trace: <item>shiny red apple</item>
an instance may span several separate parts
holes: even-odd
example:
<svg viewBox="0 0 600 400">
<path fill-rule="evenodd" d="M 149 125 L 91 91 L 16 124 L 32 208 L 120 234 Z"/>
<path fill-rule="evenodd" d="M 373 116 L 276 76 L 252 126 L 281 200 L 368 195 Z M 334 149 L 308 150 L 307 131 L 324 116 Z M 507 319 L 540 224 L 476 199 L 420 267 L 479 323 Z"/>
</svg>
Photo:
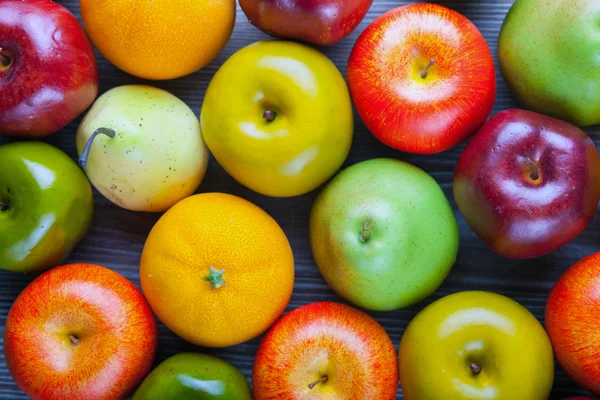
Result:
<svg viewBox="0 0 600 400">
<path fill-rule="evenodd" d="M 85 399 L 102 400 L 125 399 L 143 379 L 149 371 L 155 355 L 157 343 L 157 325 L 151 310 L 141 292 L 125 278 L 112 270 L 100 266 L 87 264 L 72 264 L 50 270 L 33 281 L 19 296 L 10 310 L 4 331 L 4 348 L 7 366 L 16 383 L 33 400 L 46 400 Z"/>
<path fill-rule="evenodd" d="M 98 73 L 95 56 L 85 33 L 75 17 L 64 7 L 50 0 L 1 0 L 0 5 L 0 136 L 41 137 L 49 135 L 67 125 L 89 107 L 98 93 Z"/>
<path fill-rule="evenodd" d="M 563 246 L 581 233 L 593 219 L 600 199 L 600 159 L 593 141 L 580 129 L 568 123 L 537 113 L 516 109 L 501 112 L 488 121 L 470 141 L 458 160 L 453 179 L 454 195 L 457 205 L 474 232 L 495 252 L 509 258 L 527 259 L 543 255 Z"/>
<path fill-rule="evenodd" d="M 374 0 L 239 0 L 240 5 L 251 23 L 266 33 L 279 38 L 294 39 L 312 44 L 325 46 L 334 44 L 342 40 L 354 30 L 363 19 Z"/>
<path fill-rule="evenodd" d="M 496 91 L 495 74 L 492 56 L 484 38 L 474 24 L 461 14 L 442 6 L 434 4 L 412 4 L 394 9 L 377 18 L 359 37 L 350 56 L 347 73 L 351 93 L 359 114 L 367 127 L 380 141 L 396 149 L 408 152 L 426 154 L 439 152 L 452 148 L 466 139 L 482 125 L 492 110 Z"/>
<path fill-rule="evenodd" d="M 596 253 L 581 260 L 568 269 L 555 284 L 549 296 L 545 313 L 545 325 L 553 346 L 556 357 L 561 365 L 569 375 L 581 386 L 595 394 L 600 394 L 600 253 Z"/>
<path fill-rule="evenodd" d="M 373 318 L 362 312 L 347 305 L 323 302 L 307 305 L 290 312 L 278 321 L 265 336 L 257 352 L 252 375 L 254 396 L 256 400 L 354 399 L 395 400 L 398 383 L 398 363 L 394 346 L 385 331 Z"/>
</svg>

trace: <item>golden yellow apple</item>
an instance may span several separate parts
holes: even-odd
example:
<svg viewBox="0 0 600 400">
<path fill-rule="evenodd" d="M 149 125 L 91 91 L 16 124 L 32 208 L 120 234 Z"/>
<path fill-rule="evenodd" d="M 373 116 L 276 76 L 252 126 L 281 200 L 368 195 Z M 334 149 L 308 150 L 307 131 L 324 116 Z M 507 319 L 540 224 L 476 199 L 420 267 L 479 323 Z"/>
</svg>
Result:
<svg viewBox="0 0 600 400">
<path fill-rule="evenodd" d="M 406 400 L 548 400 L 552 386 L 554 375 L 554 358 L 550 341 L 541 324 L 527 309 L 507 297 L 493 293 L 473 291 L 458 293 L 445 297 L 429 305 L 411 321 L 401 340 L 399 354 L 400 381 Z"/>
<path fill-rule="evenodd" d="M 348 155 L 353 135 L 353 117 L 350 95 L 342 75 L 327 57 L 313 48 L 293 42 L 277 41 L 266 41 L 252 44 L 234 54 L 219 70 L 209 85 L 201 111 L 201 130 L 207 146 L 224 169 L 240 183 L 259 193 L 276 197 L 287 197 L 307 193 L 322 184 L 338 170 Z"/>
</svg>

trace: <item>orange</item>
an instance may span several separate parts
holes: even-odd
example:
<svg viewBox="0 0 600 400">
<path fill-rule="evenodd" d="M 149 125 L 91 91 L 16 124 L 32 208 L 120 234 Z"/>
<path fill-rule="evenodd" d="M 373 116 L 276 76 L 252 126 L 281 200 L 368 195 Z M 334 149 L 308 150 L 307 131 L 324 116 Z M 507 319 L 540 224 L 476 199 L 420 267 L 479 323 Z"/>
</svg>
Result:
<svg viewBox="0 0 600 400">
<path fill-rule="evenodd" d="M 87 32 L 95 46 L 112 64 L 133 75 L 147 79 L 174 79 L 191 73 L 203 67 L 216 57 L 226 44 L 232 32 L 235 19 L 235 0 L 169 0 L 151 1 L 129 0 L 80 0 L 81 13 Z"/>
<path fill-rule="evenodd" d="M 162 216 L 153 228 L 146 242 L 141 259 L 140 277 L 143 291 L 151 307 L 164 324 L 184 339 L 195 344 L 211 347 L 223 347 L 242 343 L 263 333 L 284 311 L 292 294 L 294 279 L 294 264 L 292 250 L 284 233 L 277 223 L 264 211 L 250 202 L 235 196 L 218 193 L 196 195 L 180 201 Z"/>
</svg>

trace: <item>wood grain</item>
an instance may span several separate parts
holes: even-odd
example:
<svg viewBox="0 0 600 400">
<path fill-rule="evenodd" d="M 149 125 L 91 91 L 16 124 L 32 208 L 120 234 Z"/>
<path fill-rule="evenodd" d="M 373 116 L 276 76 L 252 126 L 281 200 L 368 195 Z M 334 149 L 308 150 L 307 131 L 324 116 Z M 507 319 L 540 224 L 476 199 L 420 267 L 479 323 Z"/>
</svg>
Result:
<svg viewBox="0 0 600 400">
<path fill-rule="evenodd" d="M 527 262 L 504 259 L 490 252 L 476 237 L 460 214 L 456 211 L 461 231 L 461 246 L 457 263 L 443 286 L 429 299 L 415 307 L 386 313 L 370 313 L 383 325 L 397 347 L 403 331 L 413 316 L 428 303 L 450 293 L 466 290 L 488 290 L 509 296 L 524 305 L 542 322 L 546 297 L 554 282 L 566 268 L 582 257 L 599 250 L 600 222 L 597 218 L 584 234 L 568 245 L 547 256 Z M 235 182 L 213 159 L 199 192 L 220 191 L 242 196 L 263 208 L 277 220 L 288 236 L 294 250 L 297 272 L 294 294 L 288 310 L 315 301 L 342 301 L 323 281 L 314 263 L 309 245 L 308 216 L 313 201 L 318 191 L 292 199 L 273 199 L 255 194 Z M 146 237 L 159 215 L 130 212 L 116 207 L 95 192 L 96 209 L 93 228 L 68 261 L 97 263 L 115 269 L 138 285 L 140 255 Z M 355 140 L 346 165 L 377 157 L 391 157 L 411 162 L 429 172 L 441 185 L 456 210 L 451 192 L 451 178 L 455 163 L 464 145 L 436 156 L 418 156 L 399 153 L 380 144 L 366 129 L 356 114 Z M 198 114 L 209 81 L 220 65 L 236 50 L 250 43 L 268 37 L 249 24 L 239 8 L 234 33 L 224 51 L 206 68 L 182 79 L 151 84 L 168 90 L 182 99 Z M 202 349 L 188 344 L 161 325 L 157 363 L 178 352 L 197 351 L 215 354 L 233 363 L 250 379 L 253 358 L 260 338 L 244 344 L 223 350 Z M 508 0 L 464 1 L 437 1 L 463 13 L 480 28 L 496 59 L 497 39 L 502 21 L 512 2 Z M 347 59 L 355 39 L 372 20 L 384 12 L 409 2 L 389 0 L 376 0 L 366 18 L 356 31 L 333 48 L 322 49 L 344 73 Z M 0 271 L 0 333 L 3 337 L 4 326 L 11 303 L 34 276 Z M 119 71 L 98 54 L 102 92 L 119 85 L 145 82 Z M 22 399 L 26 398 L 15 385 L 6 368 L 0 338 L 0 399 Z M 46 140 L 75 157 L 75 131 L 80 119 Z M 559 399 L 576 394 L 583 394 L 561 369 L 557 370 L 553 398 Z M 516 106 L 506 85 L 498 73 L 498 91 L 494 112 Z M 65 0 L 61 2 L 79 17 L 78 0 Z M 599 145 L 600 127 L 585 129 Z M 514 400 L 519 400 L 519 393 L 514 393 Z M 398 399 L 403 398 L 399 388 Z"/>
</svg>

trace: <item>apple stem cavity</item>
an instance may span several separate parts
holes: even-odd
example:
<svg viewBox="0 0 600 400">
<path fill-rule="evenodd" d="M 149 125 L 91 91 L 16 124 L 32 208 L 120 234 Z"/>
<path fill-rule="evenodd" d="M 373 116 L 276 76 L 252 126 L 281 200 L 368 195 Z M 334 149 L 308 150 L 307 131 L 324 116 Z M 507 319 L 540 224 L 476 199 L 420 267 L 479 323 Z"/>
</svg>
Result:
<svg viewBox="0 0 600 400">
<path fill-rule="evenodd" d="M 68 335 L 70 336 L 68 336 L 71 341 L 73 345 L 77 345 L 81 342 L 80 341 L 75 335 L 71 334 Z"/>
<path fill-rule="evenodd" d="M 324 383 L 328 381 L 328 376 L 326 375 L 316 381 L 309 384 L 308 387 L 308 388 L 312 390 L 314 387 L 321 383 Z"/>
<path fill-rule="evenodd" d="M 481 366 L 475 363 L 471 363 L 470 366 L 471 370 L 473 374 L 474 375 L 478 375 L 480 374 L 482 370 Z"/>
<path fill-rule="evenodd" d="M 212 290 L 215 290 L 227 284 L 226 283 L 223 279 L 223 276 L 225 272 L 225 270 L 216 270 L 213 266 L 209 266 L 209 276 L 202 278 L 206 281 L 210 282 Z"/>
<path fill-rule="evenodd" d="M 373 227 L 374 223 L 373 219 L 371 217 L 367 217 L 363 222 L 362 227 L 362 229 L 360 233 L 360 238 L 361 242 L 365 243 L 370 240 L 371 236 L 371 228 Z"/>
<path fill-rule="evenodd" d="M 0 47 L 0 71 L 8 68 L 12 63 L 12 57 L 8 56 L 6 52 L 4 52 L 2 47 Z"/>
<path fill-rule="evenodd" d="M 98 128 L 90 137 L 87 142 L 81 155 L 79 159 L 79 163 L 82 168 L 85 168 L 88 162 L 89 156 L 90 151 L 93 143 L 97 135 L 102 134 L 111 137 L 109 138 L 114 138 L 116 134 L 114 130 L 107 128 Z"/>
<path fill-rule="evenodd" d="M 435 64 L 435 60 L 434 59 L 430 59 L 429 63 L 427 65 L 420 73 L 420 77 L 424 80 L 427 76 L 430 68 Z"/>
<path fill-rule="evenodd" d="M 525 158 L 526 166 L 526 170 L 523 172 L 533 181 L 538 181 L 540 178 L 540 171 L 538 165 L 528 157 Z"/>
<path fill-rule="evenodd" d="M 275 120 L 277 116 L 277 114 L 275 111 L 269 110 L 265 110 L 263 114 L 263 118 L 269 122 L 271 122 Z"/>
<path fill-rule="evenodd" d="M 10 207 L 10 205 L 9 204 L 4 202 L 0 202 L 0 212 L 2 212 L 7 211 Z"/>
</svg>

